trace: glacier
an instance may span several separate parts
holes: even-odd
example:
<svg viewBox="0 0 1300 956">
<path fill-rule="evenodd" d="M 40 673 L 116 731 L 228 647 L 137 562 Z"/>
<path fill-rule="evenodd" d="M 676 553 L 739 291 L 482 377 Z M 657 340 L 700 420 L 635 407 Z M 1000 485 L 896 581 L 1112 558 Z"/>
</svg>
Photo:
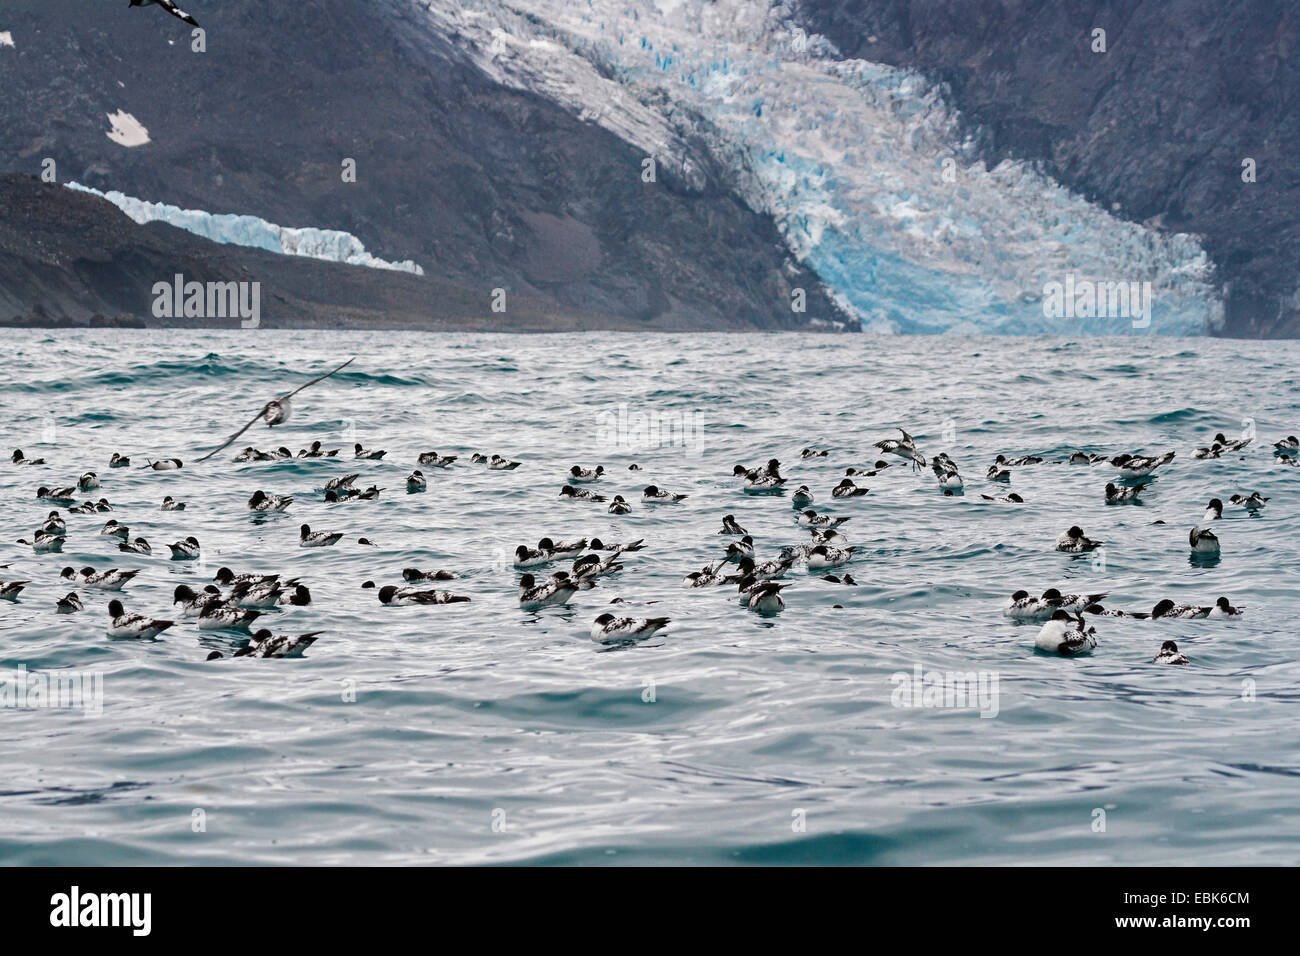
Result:
<svg viewBox="0 0 1300 956">
<path fill-rule="evenodd" d="M 792 25 L 790 0 L 409 0 L 484 73 L 505 86 L 537 93 L 643 150 L 685 190 L 704 188 L 706 168 L 720 169 L 750 208 L 772 217 L 795 256 L 827 282 L 840 306 L 875 332 L 983 332 L 1085 334 L 1206 334 L 1222 327 L 1225 307 L 1213 281 L 1213 264 L 1195 235 L 1169 234 L 1129 221 L 1070 192 L 1033 165 L 1007 160 L 990 167 L 980 160 L 941 88 L 912 72 L 861 60 L 841 59 L 829 41 Z M 1048 289 L 1069 275 L 1103 283 L 1148 283 L 1153 295 L 1149 328 L 1121 316 L 1082 318 L 1051 317 L 1043 301 Z"/>
<path fill-rule="evenodd" d="M 411 261 L 389 262 L 371 255 L 358 238 L 348 232 L 310 227 L 284 227 L 251 215 L 217 214 L 138 199 L 116 191 L 105 192 L 70 181 L 67 188 L 93 194 L 109 201 L 137 223 L 163 222 L 219 243 L 257 248 L 277 253 L 361 266 L 424 275 L 423 268 Z"/>
</svg>

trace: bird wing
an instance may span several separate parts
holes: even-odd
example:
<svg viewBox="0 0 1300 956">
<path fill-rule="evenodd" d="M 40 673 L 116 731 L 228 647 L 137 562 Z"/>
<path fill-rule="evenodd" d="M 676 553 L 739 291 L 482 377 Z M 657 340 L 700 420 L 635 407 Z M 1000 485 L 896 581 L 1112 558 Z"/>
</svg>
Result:
<svg viewBox="0 0 1300 956">
<path fill-rule="evenodd" d="M 264 404 L 254 417 L 244 426 L 233 434 L 220 446 L 201 458 L 197 459 L 197 463 L 204 461 L 223 450 L 231 444 L 261 418 L 270 404 L 269 402 Z M 311 380 L 277 399 L 278 402 L 282 402 L 308 387 L 336 373 L 355 360 L 355 356 L 332 370 Z"/>
</svg>

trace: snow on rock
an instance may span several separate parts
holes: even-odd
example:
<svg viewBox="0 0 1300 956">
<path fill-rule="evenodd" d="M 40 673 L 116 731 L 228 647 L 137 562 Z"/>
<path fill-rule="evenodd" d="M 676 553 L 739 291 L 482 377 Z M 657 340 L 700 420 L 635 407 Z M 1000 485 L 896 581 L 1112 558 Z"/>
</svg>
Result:
<svg viewBox="0 0 1300 956">
<path fill-rule="evenodd" d="M 0 47 L 14 47 L 15 45 L 11 31 L 0 31 Z"/>
<path fill-rule="evenodd" d="M 258 248 L 277 253 L 423 275 L 423 269 L 412 261 L 390 262 L 371 255 L 358 238 L 347 232 L 306 227 L 284 227 L 249 215 L 216 214 L 137 199 L 116 191 L 103 192 L 74 182 L 67 184 L 70 188 L 94 194 L 110 201 L 137 223 L 161 221 L 220 243 Z"/>
<path fill-rule="evenodd" d="M 840 59 L 829 41 L 793 26 L 785 3 L 764 0 L 416 0 L 436 29 L 469 53 L 478 67 L 499 83 L 540 94 L 644 150 L 688 189 L 703 187 L 705 163 L 721 169 L 752 208 L 773 217 L 794 253 L 834 290 L 839 304 L 871 331 L 939 331 L 1204 334 L 1223 324 L 1223 304 L 1213 285 L 1212 264 L 1195 236 L 1164 234 L 1118 217 L 1070 192 L 1029 164 L 1007 161 L 988 169 L 961 135 L 958 115 L 935 86 L 907 71 L 865 61 Z M 1049 287 L 1071 275 L 1097 283 L 1151 283 L 1150 328 L 1122 316 L 1091 318 L 1054 316 L 1044 303 Z"/>
</svg>

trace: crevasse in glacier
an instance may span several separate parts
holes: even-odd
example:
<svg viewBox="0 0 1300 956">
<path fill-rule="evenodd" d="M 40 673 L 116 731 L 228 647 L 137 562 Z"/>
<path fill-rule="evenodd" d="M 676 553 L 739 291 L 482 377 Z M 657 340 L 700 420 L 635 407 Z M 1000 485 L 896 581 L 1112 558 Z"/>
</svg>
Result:
<svg viewBox="0 0 1300 956">
<path fill-rule="evenodd" d="M 104 192 L 72 182 L 70 188 L 94 194 L 110 201 L 137 223 L 164 222 L 220 243 L 258 248 L 277 253 L 423 275 L 423 269 L 412 261 L 389 262 L 370 255 L 358 238 L 347 232 L 306 227 L 284 227 L 253 216 L 212 213 L 200 210 L 183 209 L 172 205 L 150 202 L 125 195 L 117 191 Z"/>
<path fill-rule="evenodd" d="M 503 84 L 536 92 L 652 154 L 687 187 L 702 185 L 703 150 L 733 178 L 731 183 L 754 209 L 772 216 L 795 254 L 829 284 L 840 304 L 872 331 L 1123 333 L 1138 330 L 1197 335 L 1221 326 L 1224 307 L 1212 284 L 1212 264 L 1194 236 L 1162 234 L 1090 204 L 1027 164 L 1007 161 L 987 169 L 960 135 L 958 117 L 935 86 L 909 72 L 865 61 L 840 59 L 829 43 L 792 25 L 786 4 L 756 0 L 419 0 L 433 27 L 467 52 L 484 72 Z M 1105 284 L 1150 283 L 1150 326 L 1121 315 L 1082 318 L 1052 314 L 1043 301 L 1049 287 L 1070 277 Z"/>
</svg>

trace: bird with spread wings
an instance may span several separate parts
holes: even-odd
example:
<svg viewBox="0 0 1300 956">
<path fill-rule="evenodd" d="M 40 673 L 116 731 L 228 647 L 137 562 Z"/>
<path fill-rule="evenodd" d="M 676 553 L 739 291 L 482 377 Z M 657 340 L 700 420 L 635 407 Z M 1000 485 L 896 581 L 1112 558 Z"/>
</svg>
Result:
<svg viewBox="0 0 1300 956">
<path fill-rule="evenodd" d="M 260 419 L 265 421 L 269 428 L 287 421 L 292 413 L 290 399 L 299 392 L 337 373 L 355 360 L 355 356 L 334 369 L 311 380 L 286 394 L 267 402 L 249 422 L 232 435 L 221 445 L 196 461 L 201 463 L 226 448 L 231 444 Z"/>
</svg>

